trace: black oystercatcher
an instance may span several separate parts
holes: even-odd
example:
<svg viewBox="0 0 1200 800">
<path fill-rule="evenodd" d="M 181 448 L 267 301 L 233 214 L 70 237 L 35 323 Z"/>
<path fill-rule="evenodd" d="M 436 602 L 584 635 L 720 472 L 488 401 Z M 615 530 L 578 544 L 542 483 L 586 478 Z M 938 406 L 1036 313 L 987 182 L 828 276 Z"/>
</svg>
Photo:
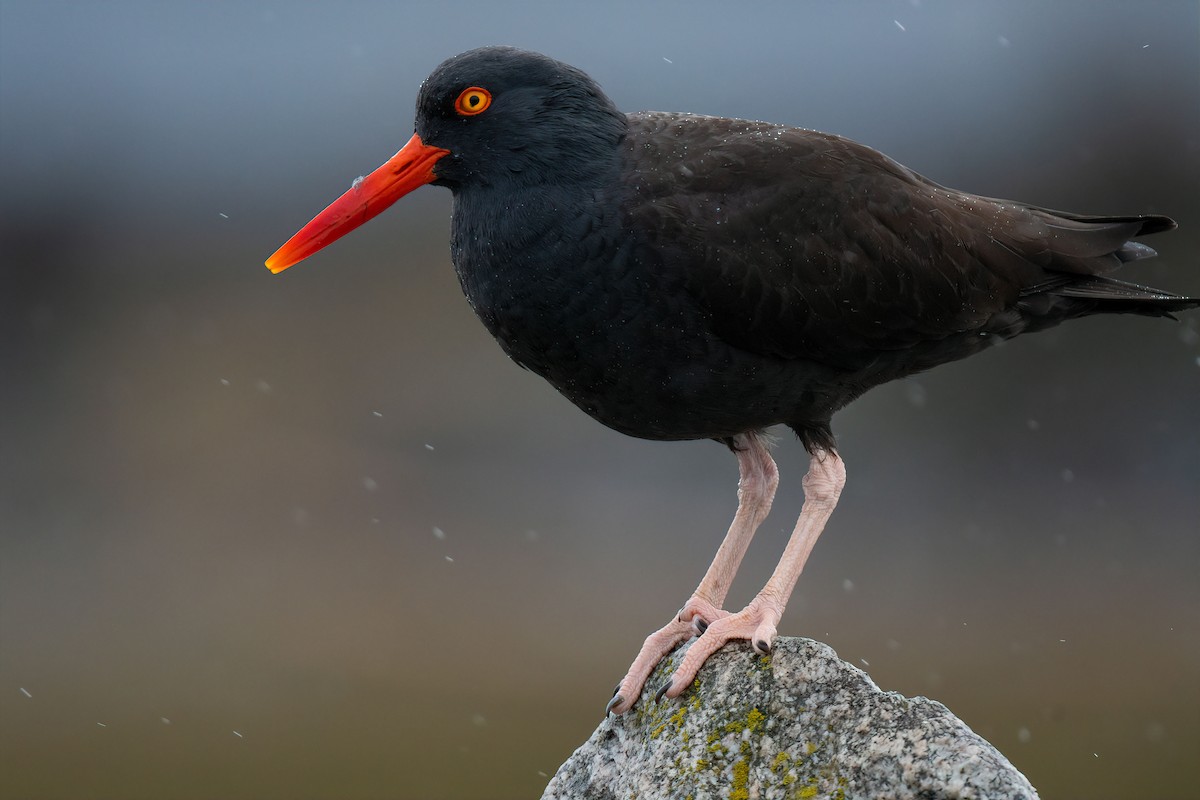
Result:
<svg viewBox="0 0 1200 800">
<path fill-rule="evenodd" d="M 1200 305 L 1200 301 L 1106 277 L 1117 266 L 1156 254 L 1133 238 L 1176 227 L 1162 216 L 1085 216 L 967 194 L 939 186 L 866 146 L 829 134 L 768 123 L 671 113 L 621 113 L 584 72 L 536 53 L 492 46 L 464 53 L 441 64 L 420 87 L 414 137 L 389 162 L 358 182 L 265 262 L 276 273 L 323 248 L 422 184 L 446 185 L 455 194 L 451 241 L 454 266 L 471 306 L 513 361 L 536 372 L 596 420 L 627 435 L 657 440 L 714 439 L 731 448 L 740 465 L 739 506 L 724 542 L 694 594 L 666 626 L 649 636 L 608 706 L 616 714 L 631 708 L 656 662 L 683 640 L 700 634 L 659 696 L 680 694 L 706 659 L 730 639 L 745 639 L 767 653 L 791 591 L 844 486 L 845 471 L 831 431 L 831 415 L 871 387 L 979 352 L 994 342 L 1098 312 L 1164 316 Z M 773 576 L 744 610 L 729 614 L 721 606 L 751 537 L 769 510 L 779 478 L 763 432 L 777 423 L 793 428 L 811 455 L 801 516 Z"/>
</svg>

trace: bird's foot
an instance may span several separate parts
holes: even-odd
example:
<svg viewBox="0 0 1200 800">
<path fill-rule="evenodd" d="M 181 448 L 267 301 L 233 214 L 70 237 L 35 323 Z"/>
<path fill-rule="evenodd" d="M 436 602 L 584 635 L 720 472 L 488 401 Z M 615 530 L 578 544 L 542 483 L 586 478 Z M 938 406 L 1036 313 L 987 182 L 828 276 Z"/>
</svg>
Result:
<svg viewBox="0 0 1200 800">
<path fill-rule="evenodd" d="M 621 714 L 629 710 L 640 695 L 649 676 L 664 656 L 668 654 L 680 643 L 698 635 L 703 635 L 714 623 L 730 614 L 707 601 L 694 596 L 687 601 L 672 621 L 646 638 L 638 655 L 625 676 L 617 686 L 606 709 L 606 713 Z"/>
<path fill-rule="evenodd" d="M 702 635 L 714 621 L 729 615 L 729 612 L 719 608 L 708 601 L 693 595 L 677 614 L 676 621 L 686 623 L 691 623 L 694 630 L 695 635 Z"/>
<path fill-rule="evenodd" d="M 735 613 L 721 612 L 721 616 L 709 624 L 702 634 L 687 650 L 671 678 L 657 689 L 655 700 L 678 697 L 692 683 L 705 661 L 728 642 L 734 640 L 749 640 L 756 652 L 764 655 L 769 654 L 776 634 L 776 626 L 782 614 L 781 605 L 759 595 L 744 609 Z M 623 698 L 637 695 L 624 693 L 627 684 L 623 681 L 617 695 Z M 621 713 L 633 704 L 622 701 L 620 712 L 614 706 L 611 710 Z M 641 680 L 642 684 L 655 663 L 651 663 Z M 647 653 L 645 645 L 635 667 Z"/>
</svg>

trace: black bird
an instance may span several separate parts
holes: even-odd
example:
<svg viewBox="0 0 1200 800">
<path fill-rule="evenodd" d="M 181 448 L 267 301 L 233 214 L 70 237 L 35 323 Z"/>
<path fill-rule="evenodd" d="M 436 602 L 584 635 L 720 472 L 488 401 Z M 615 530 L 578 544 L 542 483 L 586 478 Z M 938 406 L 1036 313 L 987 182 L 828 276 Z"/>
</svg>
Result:
<svg viewBox="0 0 1200 800">
<path fill-rule="evenodd" d="M 627 435 L 656 440 L 714 439 L 726 445 L 740 461 L 739 506 L 729 532 L 697 590 L 666 626 L 649 636 L 608 706 L 616 714 L 631 708 L 655 664 L 681 641 L 700 634 L 659 696 L 676 696 L 688 686 L 705 660 L 730 639 L 745 639 L 767 653 L 794 585 L 844 486 L 845 470 L 831 431 L 831 415 L 874 386 L 974 354 L 995 342 L 1095 313 L 1165 316 L 1200 305 L 1200 301 L 1107 277 L 1115 268 L 1156 254 L 1134 238 L 1176 227 L 1163 216 L 1086 216 L 973 195 L 939 186 L 868 147 L 838 136 L 763 122 L 658 112 L 622 113 L 584 72 L 540 54 L 502 47 L 469 50 L 439 65 L 419 89 L 414 136 L 391 160 L 352 187 L 265 262 L 277 273 L 342 236 L 421 184 L 432 183 L 453 191 L 452 258 L 464 292 L 480 319 L 514 361 L 538 374 L 596 420 Z M 777 567 L 762 591 L 740 612 L 720 608 L 754 531 L 768 513 L 779 478 L 763 431 L 780 423 L 793 429 L 811 455 L 801 515 Z"/>
</svg>

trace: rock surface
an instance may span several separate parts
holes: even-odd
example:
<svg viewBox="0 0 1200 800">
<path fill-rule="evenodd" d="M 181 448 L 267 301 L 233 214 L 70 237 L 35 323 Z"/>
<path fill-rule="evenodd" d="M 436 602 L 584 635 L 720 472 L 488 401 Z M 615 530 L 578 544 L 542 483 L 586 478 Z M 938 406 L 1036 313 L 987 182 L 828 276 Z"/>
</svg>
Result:
<svg viewBox="0 0 1200 800">
<path fill-rule="evenodd" d="M 1006 758 L 939 703 L 880 690 L 863 671 L 839 659 L 830 647 L 808 639 L 778 638 L 770 656 L 758 656 L 746 645 L 730 645 L 709 659 L 691 688 L 678 698 L 654 703 L 653 691 L 666 680 L 687 644 L 661 663 L 635 707 L 624 716 L 605 719 L 589 740 L 562 765 L 545 790 L 542 800 L 726 800 L 770 800 L 878 798 L 1022 798 L 1036 800 L 1037 792 Z"/>
</svg>

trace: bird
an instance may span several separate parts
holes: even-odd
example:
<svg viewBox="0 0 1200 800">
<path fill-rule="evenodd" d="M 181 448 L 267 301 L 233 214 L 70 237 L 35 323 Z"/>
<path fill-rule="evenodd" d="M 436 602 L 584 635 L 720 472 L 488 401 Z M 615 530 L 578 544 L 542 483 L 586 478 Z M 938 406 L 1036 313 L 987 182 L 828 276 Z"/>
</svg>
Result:
<svg viewBox="0 0 1200 800">
<path fill-rule="evenodd" d="M 675 698 L 689 687 L 707 658 L 733 640 L 768 654 L 788 599 L 846 484 L 846 470 L 832 431 L 832 415 L 873 387 L 973 355 L 1003 340 L 1097 313 L 1167 317 L 1200 306 L 1200 300 L 1112 278 L 1115 268 L 1157 255 L 1137 238 L 1174 229 L 1175 221 L 1160 215 L 1090 216 L 982 196 L 943 187 L 863 144 L 832 134 L 767 122 L 680 113 L 622 112 L 587 73 L 543 54 L 494 45 L 464 52 L 440 64 L 419 87 L 413 136 L 390 160 L 352 186 L 265 261 L 275 274 L 312 255 L 424 184 L 452 191 L 451 256 L 462 289 L 475 313 L 513 361 L 539 375 L 592 418 L 622 434 L 652 440 L 714 440 L 732 451 L 739 465 L 738 508 L 711 565 L 681 609 L 647 639 L 606 706 L 607 714 L 626 713 L 640 697 L 655 666 L 684 641 L 694 640 L 655 697 Z M 762 590 L 741 611 L 723 609 L 726 594 L 754 534 L 770 510 L 780 480 L 768 429 L 790 427 L 809 453 L 801 512 L 780 560 Z"/>
</svg>

